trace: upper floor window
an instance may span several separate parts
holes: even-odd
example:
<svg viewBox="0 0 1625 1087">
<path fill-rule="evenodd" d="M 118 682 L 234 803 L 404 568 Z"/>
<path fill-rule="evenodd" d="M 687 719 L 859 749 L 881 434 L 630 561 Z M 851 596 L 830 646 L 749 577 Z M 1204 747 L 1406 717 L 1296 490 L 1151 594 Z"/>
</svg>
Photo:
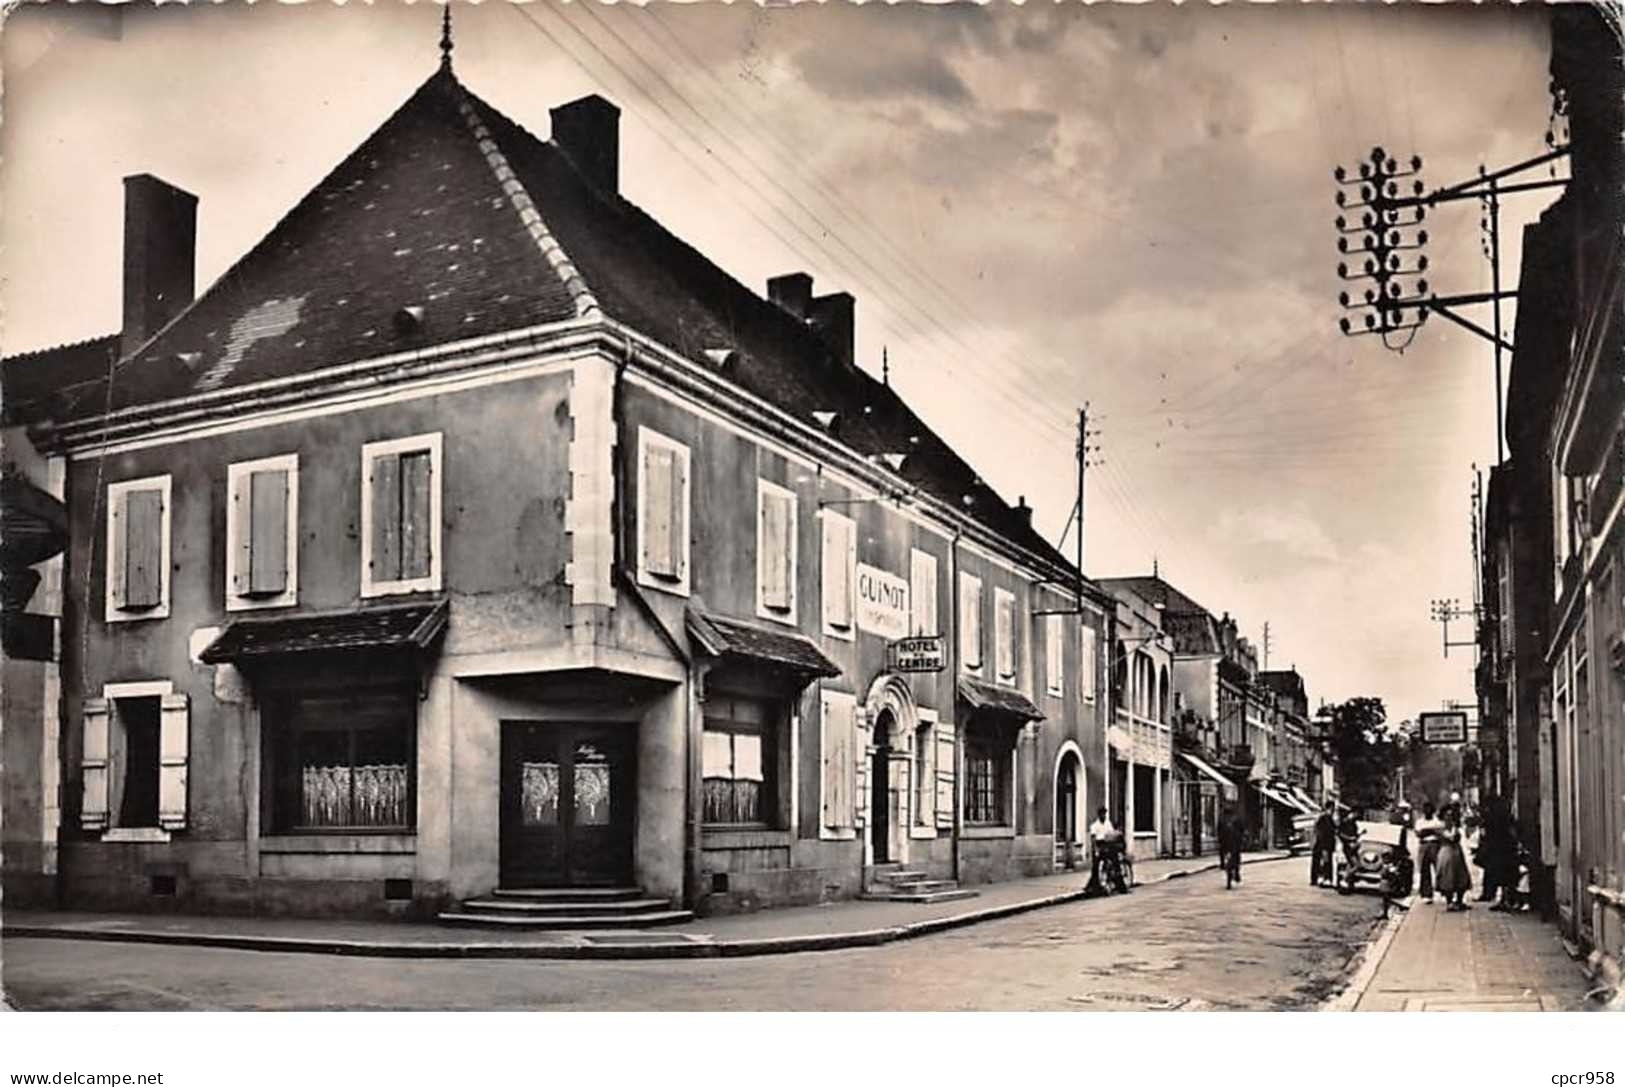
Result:
<svg viewBox="0 0 1625 1087">
<path fill-rule="evenodd" d="M 639 427 L 638 487 L 639 501 L 637 528 L 639 583 L 683 595 L 690 591 L 690 452 L 687 447 L 650 429 Z"/>
<path fill-rule="evenodd" d="M 849 639 L 853 637 L 855 603 L 856 523 L 850 518 L 827 509 L 820 513 L 822 530 L 822 609 L 824 630 L 826 634 Z"/>
<path fill-rule="evenodd" d="M 963 572 L 960 576 L 959 610 L 960 644 L 960 654 L 963 670 L 972 673 L 980 673 L 983 665 L 982 654 L 982 583 L 980 579 Z"/>
<path fill-rule="evenodd" d="M 1014 595 L 1006 590 L 995 589 L 995 663 L 998 682 L 1014 685 L 1017 676 L 1019 628 L 1016 619 L 1016 603 Z"/>
<path fill-rule="evenodd" d="M 1058 614 L 1044 615 L 1046 690 L 1050 695 L 1061 696 L 1064 691 L 1063 646 L 1063 616 Z"/>
<path fill-rule="evenodd" d="M 910 561 L 910 634 L 915 635 L 935 635 L 940 633 L 937 609 L 937 560 L 932 554 L 918 549 L 912 549 Z"/>
<path fill-rule="evenodd" d="M 435 433 L 365 444 L 362 449 L 362 537 L 363 541 L 362 592 L 364 596 L 441 590 L 443 565 L 440 535 L 442 499 L 442 435 Z"/>
<path fill-rule="evenodd" d="M 229 465 L 228 474 L 227 536 L 226 573 L 227 583 L 226 604 L 228 611 L 292 605 L 297 601 L 297 558 L 298 460 L 297 453 Z"/>
<path fill-rule="evenodd" d="M 108 518 L 107 522 L 105 616 L 107 622 L 168 617 L 170 609 L 171 504 L 171 476 L 163 475 L 111 484 L 108 488 Z"/>
<path fill-rule="evenodd" d="M 1085 701 L 1093 702 L 1096 694 L 1097 642 L 1095 629 L 1085 623 L 1080 626 L 1081 638 L 1079 662 L 1080 688 L 1080 697 Z"/>
<path fill-rule="evenodd" d="M 797 505 L 795 492 L 764 480 L 759 480 L 758 491 L 757 592 L 757 614 L 795 624 L 796 616 L 797 525 Z"/>
</svg>

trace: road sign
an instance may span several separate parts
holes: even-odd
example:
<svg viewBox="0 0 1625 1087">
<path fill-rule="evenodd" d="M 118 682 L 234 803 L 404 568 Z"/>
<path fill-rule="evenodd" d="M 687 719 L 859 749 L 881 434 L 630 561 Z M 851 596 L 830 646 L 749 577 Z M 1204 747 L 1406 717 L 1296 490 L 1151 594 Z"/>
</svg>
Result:
<svg viewBox="0 0 1625 1087">
<path fill-rule="evenodd" d="M 1432 744 L 1459 744 L 1467 742 L 1467 714 L 1459 711 L 1446 711 L 1444 712 L 1426 712 L 1419 714 L 1422 742 Z"/>
<path fill-rule="evenodd" d="M 896 640 L 889 645 L 892 670 L 904 673 L 933 673 L 942 671 L 945 665 L 944 639 L 940 636 L 916 636 Z"/>
</svg>

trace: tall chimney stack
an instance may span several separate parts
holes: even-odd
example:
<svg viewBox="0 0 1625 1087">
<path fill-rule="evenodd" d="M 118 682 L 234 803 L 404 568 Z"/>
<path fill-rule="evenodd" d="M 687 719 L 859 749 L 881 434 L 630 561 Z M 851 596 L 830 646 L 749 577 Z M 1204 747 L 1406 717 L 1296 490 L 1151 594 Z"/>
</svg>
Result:
<svg viewBox="0 0 1625 1087">
<path fill-rule="evenodd" d="M 854 365 L 855 347 L 854 297 L 849 293 L 841 292 L 813 298 L 808 317 L 815 331 L 829 350 L 832 358 L 839 367 L 850 368 Z"/>
<path fill-rule="evenodd" d="M 142 174 L 124 178 L 125 202 L 123 269 L 123 313 L 120 354 L 127 355 L 181 312 L 194 298 L 197 197 L 150 175 Z"/>
<path fill-rule="evenodd" d="M 813 281 L 811 276 L 803 272 L 794 272 L 771 278 L 767 281 L 768 298 L 776 306 L 800 320 L 807 320 L 811 306 Z"/>
<path fill-rule="evenodd" d="M 552 141 L 562 148 L 577 168 L 595 188 L 606 194 L 618 193 L 618 169 L 619 157 L 618 134 L 619 108 L 600 96 L 593 94 L 550 109 Z"/>
</svg>

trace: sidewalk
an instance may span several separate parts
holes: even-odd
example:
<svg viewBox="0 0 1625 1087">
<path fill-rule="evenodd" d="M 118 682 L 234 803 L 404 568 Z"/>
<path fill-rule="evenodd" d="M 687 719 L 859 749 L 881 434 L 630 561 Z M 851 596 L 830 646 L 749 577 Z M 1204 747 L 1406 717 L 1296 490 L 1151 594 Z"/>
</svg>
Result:
<svg viewBox="0 0 1625 1087">
<path fill-rule="evenodd" d="M 244 918 L 161 914 L 7 911 L 0 934 L 8 938 L 29 937 L 380 957 L 434 958 L 638 959 L 735 957 L 878 945 L 1081 899 L 1087 870 L 975 887 L 977 898 L 938 904 L 850 901 L 707 918 L 649 930 L 604 932 L 490 931 L 411 922 Z M 1215 857 L 1136 862 L 1136 886 L 1142 887 L 1218 868 Z M 1244 854 L 1244 864 L 1287 858 L 1282 851 Z"/>
<path fill-rule="evenodd" d="M 1448 913 L 1440 902 L 1428 904 L 1412 897 L 1410 911 L 1396 915 L 1372 945 L 1366 961 L 1346 991 L 1328 1010 L 1381 1011 L 1570 1011 L 1586 1009 L 1587 983 L 1577 964 L 1565 952 L 1553 927 L 1532 913 L 1511 914 L 1492 911 L 1487 903 L 1474 903 L 1466 913 Z"/>
</svg>

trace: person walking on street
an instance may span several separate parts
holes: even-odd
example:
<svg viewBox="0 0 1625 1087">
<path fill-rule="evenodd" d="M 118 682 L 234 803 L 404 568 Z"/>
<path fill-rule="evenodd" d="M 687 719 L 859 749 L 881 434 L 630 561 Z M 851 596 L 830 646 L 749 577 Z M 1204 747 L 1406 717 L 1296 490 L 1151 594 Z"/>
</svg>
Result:
<svg viewBox="0 0 1625 1087">
<path fill-rule="evenodd" d="M 1423 816 L 1416 825 L 1419 844 L 1418 863 L 1420 884 L 1419 895 L 1423 901 L 1432 902 L 1434 894 L 1435 872 L 1437 865 L 1441 837 L 1445 823 L 1437 816 L 1435 807 L 1431 803 L 1424 806 Z"/>
<path fill-rule="evenodd" d="M 1512 831 L 1510 813 L 1503 799 L 1495 795 L 1487 802 L 1475 861 L 1483 871 L 1482 887 L 1478 902 L 1494 902 L 1497 896 L 1508 884 L 1507 871 L 1508 864 L 1515 856 L 1516 841 Z"/>
<path fill-rule="evenodd" d="M 1226 875 L 1226 889 L 1228 890 L 1241 881 L 1241 854 L 1245 829 L 1240 815 L 1234 806 L 1228 806 L 1221 818 L 1217 831 L 1221 865 Z"/>
<path fill-rule="evenodd" d="M 1469 908 L 1464 899 L 1473 886 L 1463 847 L 1463 834 L 1456 807 L 1447 808 L 1437 856 L 1437 889 L 1445 897 L 1449 911 L 1463 911 Z"/>
<path fill-rule="evenodd" d="M 1312 852 L 1311 885 L 1316 887 L 1330 884 L 1332 880 L 1332 858 L 1336 843 L 1336 824 L 1330 812 L 1322 810 L 1314 825 L 1314 834 Z"/>
</svg>

